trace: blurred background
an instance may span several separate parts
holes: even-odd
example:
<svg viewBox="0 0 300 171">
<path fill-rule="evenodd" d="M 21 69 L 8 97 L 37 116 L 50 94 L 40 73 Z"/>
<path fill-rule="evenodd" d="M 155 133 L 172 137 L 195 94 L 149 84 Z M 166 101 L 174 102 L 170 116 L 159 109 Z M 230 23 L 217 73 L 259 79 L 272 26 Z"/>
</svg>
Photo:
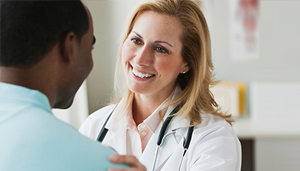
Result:
<svg viewBox="0 0 300 171">
<path fill-rule="evenodd" d="M 195 1 L 200 7 L 205 15 L 211 32 L 215 79 L 223 81 L 212 89 L 217 101 L 224 111 L 231 113 L 235 117 L 234 129 L 241 141 L 243 150 L 243 171 L 291 171 L 300 170 L 300 113 L 300 29 L 300 0 L 200 0 Z M 96 37 L 96 43 L 93 50 L 94 66 L 93 70 L 77 94 L 73 106 L 67 110 L 53 110 L 56 116 L 78 128 L 87 116 L 91 113 L 106 105 L 112 98 L 114 89 L 114 70 L 120 44 L 119 40 L 125 20 L 130 11 L 144 0 L 83 0 L 91 12 L 94 24 L 94 33 Z"/>
</svg>

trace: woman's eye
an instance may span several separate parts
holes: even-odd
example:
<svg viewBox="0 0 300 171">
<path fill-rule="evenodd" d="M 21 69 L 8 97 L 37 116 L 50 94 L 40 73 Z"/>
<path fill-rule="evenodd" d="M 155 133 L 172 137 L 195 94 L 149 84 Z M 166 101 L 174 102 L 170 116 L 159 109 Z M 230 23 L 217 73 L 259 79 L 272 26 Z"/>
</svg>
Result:
<svg viewBox="0 0 300 171">
<path fill-rule="evenodd" d="M 142 43 L 142 41 L 141 40 L 136 38 L 132 38 L 131 40 L 132 40 L 134 44 L 141 45 Z"/>
<path fill-rule="evenodd" d="M 156 47 L 156 51 L 160 53 L 168 53 L 168 50 L 164 48 L 160 47 Z"/>
</svg>

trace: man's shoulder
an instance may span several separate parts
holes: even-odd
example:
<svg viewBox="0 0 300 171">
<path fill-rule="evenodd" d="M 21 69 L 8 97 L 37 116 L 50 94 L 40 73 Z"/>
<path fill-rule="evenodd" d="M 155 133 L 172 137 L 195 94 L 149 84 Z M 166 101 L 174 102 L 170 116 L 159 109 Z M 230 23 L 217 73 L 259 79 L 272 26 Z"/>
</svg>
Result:
<svg viewBox="0 0 300 171">
<path fill-rule="evenodd" d="M 16 166 L 11 166 L 12 162 L 9 161 L 21 162 L 25 165 L 21 166 L 30 170 L 102 170 L 106 170 L 110 167 L 116 167 L 116 165 L 110 163 L 108 159 L 111 154 L 115 153 L 113 150 L 80 134 L 74 127 L 55 118 L 51 113 L 43 112 L 34 115 L 34 118 L 28 118 L 24 121 L 22 117 L 7 121 L 5 128 L 11 129 L 6 131 L 10 132 L 7 136 L 7 142 L 3 142 L 3 146 L 7 148 L 4 152 L 9 150 L 9 155 L 15 159 L 13 160 L 8 160 L 11 168 L 19 167 L 17 163 Z M 14 128 L 10 126 L 7 125 L 15 125 Z M 0 164 L 0 168 L 5 167 Z M 3 150 L 5 150 L 0 148 L 0 153 Z M 10 141 L 16 142 L 14 144 Z M 19 159 L 22 161 L 17 161 Z"/>
<path fill-rule="evenodd" d="M 116 153 L 111 149 L 101 144 L 84 136 L 78 132 L 75 128 L 69 125 L 62 124 L 56 129 L 47 131 L 53 133 L 53 137 L 48 137 L 49 141 L 46 145 L 50 147 L 55 151 L 56 151 L 57 155 L 64 158 L 65 162 L 61 163 L 63 167 L 67 163 L 76 165 L 73 168 L 78 168 L 82 167 L 81 171 L 82 170 L 89 170 L 92 168 L 96 168 L 106 170 L 110 167 L 117 167 L 108 161 L 108 159 L 111 154 Z M 57 160 L 54 155 L 52 159 Z"/>
</svg>

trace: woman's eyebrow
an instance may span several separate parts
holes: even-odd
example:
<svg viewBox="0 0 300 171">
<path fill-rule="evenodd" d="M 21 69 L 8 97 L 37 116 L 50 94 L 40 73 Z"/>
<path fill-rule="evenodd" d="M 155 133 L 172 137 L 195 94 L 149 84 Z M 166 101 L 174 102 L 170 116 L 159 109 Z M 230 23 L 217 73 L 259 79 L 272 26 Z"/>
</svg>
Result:
<svg viewBox="0 0 300 171">
<path fill-rule="evenodd" d="M 163 43 L 167 44 L 172 47 L 173 47 L 170 43 L 163 41 L 155 41 L 155 43 Z"/>
<path fill-rule="evenodd" d="M 173 47 L 170 43 L 163 41 L 155 41 L 155 43 L 163 43 L 167 44 L 172 47 Z M 131 31 L 134 33 L 139 37 L 142 39 L 144 38 L 141 36 L 141 35 L 134 31 Z"/>
<path fill-rule="evenodd" d="M 141 35 L 134 31 L 131 32 L 135 33 L 138 37 L 143 38 Z"/>
</svg>

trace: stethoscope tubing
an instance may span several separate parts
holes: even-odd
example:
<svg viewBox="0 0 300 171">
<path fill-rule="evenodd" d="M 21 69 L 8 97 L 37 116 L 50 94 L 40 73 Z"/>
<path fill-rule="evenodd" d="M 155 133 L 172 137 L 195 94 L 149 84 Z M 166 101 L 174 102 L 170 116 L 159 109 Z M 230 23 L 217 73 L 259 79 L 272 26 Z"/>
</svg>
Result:
<svg viewBox="0 0 300 171">
<path fill-rule="evenodd" d="M 173 114 L 177 113 L 181 107 L 180 104 L 176 106 L 168 116 L 164 122 L 160 131 L 157 142 L 157 144 L 159 147 L 165 134 L 165 130 L 166 131 L 169 124 L 173 118 L 174 116 Z"/>
<path fill-rule="evenodd" d="M 178 170 L 180 170 L 183 159 L 189 147 L 189 145 L 191 141 L 192 135 L 194 128 L 194 126 L 190 127 L 189 127 L 187 134 L 187 137 L 186 138 L 181 134 L 177 132 L 174 130 L 171 131 L 173 132 L 170 132 L 163 136 L 161 140 L 159 145 L 157 147 L 155 152 L 155 156 L 154 161 L 152 167 L 152 171 L 156 170 L 155 169 L 156 162 L 159 150 L 162 146 L 163 145 L 166 138 L 170 135 L 172 135 L 179 134 L 183 140 L 183 143 L 184 151 L 179 164 Z"/>
<path fill-rule="evenodd" d="M 108 131 L 107 127 L 106 129 L 105 127 L 112 114 L 118 105 L 118 103 L 113 109 L 106 120 L 101 129 L 98 135 L 97 140 L 98 141 L 102 143 L 102 142 L 104 139 Z"/>
<path fill-rule="evenodd" d="M 174 135 L 178 132 L 173 131 L 171 132 L 170 132 L 163 136 L 161 141 L 160 142 L 160 146 L 159 144 L 156 148 L 154 161 L 152 167 L 152 169 L 150 170 L 154 171 L 155 169 L 155 167 L 156 163 L 159 150 L 164 143 L 165 139 L 170 135 Z M 178 133 L 181 137 L 183 140 L 184 143 L 185 141 L 184 135 L 183 137 L 180 133 L 179 133 Z M 181 160 L 182 162 L 182 159 Z"/>
<path fill-rule="evenodd" d="M 181 107 L 180 103 L 179 105 L 176 106 L 168 116 L 164 122 L 160 131 L 157 142 L 157 147 L 155 153 L 155 157 L 154 162 L 152 168 L 154 171 L 156 162 L 159 149 L 163 144 L 165 138 L 169 136 L 169 135 L 176 134 L 177 132 L 173 130 L 174 131 L 167 133 L 165 136 L 165 133 L 167 129 L 169 124 L 173 118 L 175 113 L 177 113 Z M 183 155 L 180 161 L 180 164 L 178 170 L 180 170 L 182 162 L 187 150 L 188 150 L 192 137 L 193 132 L 194 130 L 194 126 L 190 127 L 189 127 L 186 138 L 179 133 L 178 133 L 183 139 L 183 146 L 184 150 Z M 106 128 L 105 127 L 112 114 L 118 105 L 116 105 L 109 115 L 105 122 L 104 123 L 98 135 L 97 140 L 102 143 L 109 130 Z"/>
</svg>

